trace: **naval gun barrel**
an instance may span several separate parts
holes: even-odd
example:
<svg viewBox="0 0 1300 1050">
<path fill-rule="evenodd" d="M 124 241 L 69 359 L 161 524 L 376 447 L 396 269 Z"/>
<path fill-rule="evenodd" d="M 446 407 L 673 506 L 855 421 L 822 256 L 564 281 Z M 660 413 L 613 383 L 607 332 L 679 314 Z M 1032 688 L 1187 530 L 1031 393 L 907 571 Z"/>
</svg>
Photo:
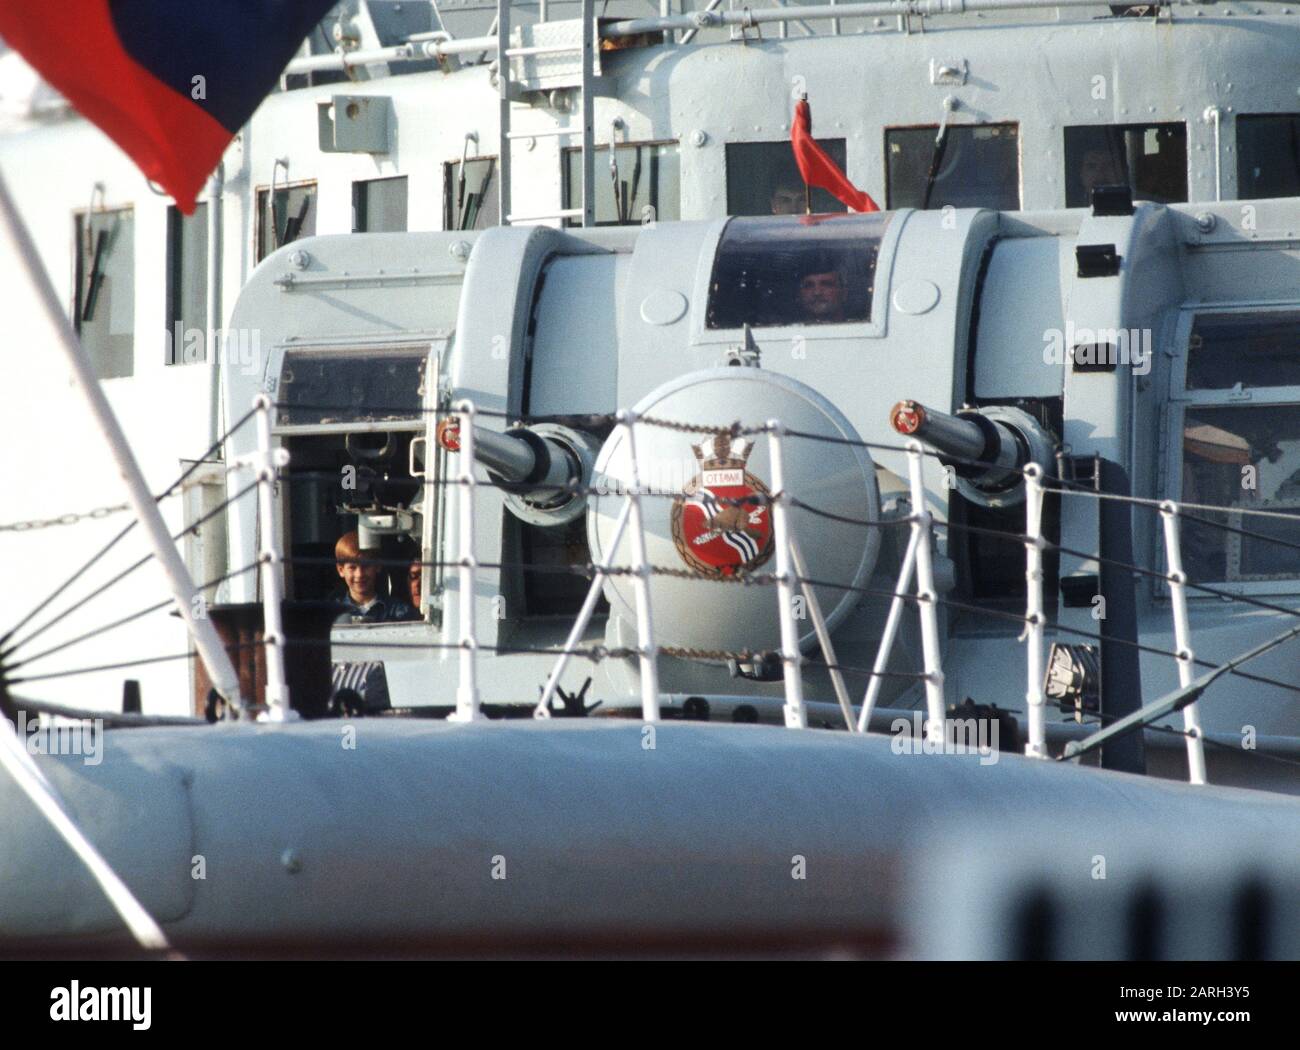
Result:
<svg viewBox="0 0 1300 1050">
<path fill-rule="evenodd" d="M 516 515 L 533 524 L 563 524 L 581 513 L 585 500 L 583 487 L 589 478 L 598 446 L 591 436 L 558 423 L 543 422 L 525 426 L 515 426 L 503 432 L 473 424 L 475 460 L 487 470 L 490 476 L 507 489 L 506 504 Z M 437 427 L 437 442 L 448 451 L 459 451 L 462 419 L 453 416 L 443 420 Z"/>
<path fill-rule="evenodd" d="M 504 432 L 493 431 L 474 425 L 475 459 L 490 472 L 504 482 L 532 490 L 538 494 L 561 491 L 578 483 L 581 479 L 580 465 L 560 443 L 523 426 Z"/>
<path fill-rule="evenodd" d="M 990 506 L 1017 501 L 1022 492 L 1022 468 L 1032 461 L 1047 470 L 1056 440 L 1029 414 L 1013 407 L 1001 406 L 961 410 L 953 415 L 929 408 L 914 400 L 903 400 L 891 409 L 890 423 L 898 434 L 919 439 L 939 453 L 940 460 L 953 467 L 964 495 Z"/>
</svg>

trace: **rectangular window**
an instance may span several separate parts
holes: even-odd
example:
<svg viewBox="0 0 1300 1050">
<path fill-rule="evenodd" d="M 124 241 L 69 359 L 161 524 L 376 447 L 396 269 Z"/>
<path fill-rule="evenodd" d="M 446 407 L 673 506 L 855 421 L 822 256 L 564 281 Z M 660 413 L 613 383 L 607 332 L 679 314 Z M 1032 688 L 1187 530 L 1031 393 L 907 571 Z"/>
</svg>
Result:
<svg viewBox="0 0 1300 1050">
<path fill-rule="evenodd" d="M 1241 115 L 1236 118 L 1238 199 L 1252 199 L 1300 196 L 1300 114 L 1269 114 L 1265 115 Z"/>
<path fill-rule="evenodd" d="M 804 184 L 795 163 L 791 143 L 787 140 L 779 142 L 726 144 L 727 215 L 738 216 L 804 214 L 808 212 Z M 811 214 L 822 214 L 848 211 L 846 206 L 824 190 L 811 190 Z M 846 165 L 846 141 L 840 138 L 815 140 L 843 172 Z"/>
<path fill-rule="evenodd" d="M 194 215 L 186 216 L 175 206 L 168 208 L 167 332 L 168 330 L 166 365 L 197 363 L 206 360 L 208 235 L 207 204 L 197 204 Z"/>
<path fill-rule="evenodd" d="M 1189 339 L 1186 377 L 1187 401 L 1182 420 L 1181 500 L 1224 510 L 1191 509 L 1182 524 L 1183 561 L 1193 582 L 1262 582 L 1300 578 L 1300 399 L 1300 309 L 1248 313 L 1225 312 L 1196 316 Z M 1283 517 L 1254 515 L 1248 511 L 1266 511 Z"/>
<path fill-rule="evenodd" d="M 634 225 L 651 220 L 676 220 L 680 218 L 680 147 L 676 142 L 619 145 L 615 148 L 612 168 L 608 146 L 597 147 L 595 175 L 595 222 L 597 226 Z M 580 149 L 566 149 L 563 153 L 563 208 L 582 208 L 582 158 Z M 565 219 L 565 226 L 581 226 L 580 219 Z"/>
<path fill-rule="evenodd" d="M 1259 314 L 1230 313 L 1201 315 L 1196 318 L 1189 342 L 1186 387 L 1195 390 L 1231 390 L 1241 388 L 1300 386 L 1300 310 L 1280 310 Z"/>
<path fill-rule="evenodd" d="M 354 182 L 352 188 L 353 232 L 403 232 L 407 230 L 407 176 Z"/>
<path fill-rule="evenodd" d="M 1242 407 L 1188 406 L 1183 421 L 1182 501 L 1224 507 L 1224 511 L 1191 510 L 1182 530 L 1183 559 L 1191 581 L 1245 581 L 1300 577 L 1300 409 L 1295 405 L 1254 405 Z M 1277 518 L 1241 514 L 1243 510 L 1269 511 L 1298 516 L 1295 523 Z M 1283 542 L 1269 542 L 1268 536 Z"/>
<path fill-rule="evenodd" d="M 292 186 L 276 186 L 273 200 L 269 189 L 260 189 L 257 194 L 258 211 L 257 220 L 257 258 L 259 262 L 274 251 L 299 238 L 315 235 L 316 229 L 316 207 L 317 187 L 315 181 Z"/>
<path fill-rule="evenodd" d="M 444 230 L 470 230 L 483 229 L 499 225 L 500 220 L 495 157 L 475 157 L 466 159 L 463 169 L 460 161 L 444 164 Z"/>
<path fill-rule="evenodd" d="M 881 213 L 859 215 L 829 216 L 816 222 L 791 216 L 737 217 L 728 221 L 714 259 L 705 324 L 709 329 L 737 329 L 746 324 L 756 327 L 859 323 L 870 321 L 877 255 L 889 216 Z"/>
<path fill-rule="evenodd" d="M 1108 185 L 1128 185 L 1134 199 L 1173 204 L 1187 201 L 1187 149 L 1186 126 L 1182 123 L 1065 127 L 1064 132 L 1066 207 L 1086 207 L 1090 205 L 1092 188 Z"/>
<path fill-rule="evenodd" d="M 134 210 L 127 209 L 82 213 L 75 216 L 74 327 L 100 379 L 130 376 L 133 372 L 134 318 Z"/>
<path fill-rule="evenodd" d="M 888 209 L 905 208 L 983 207 L 1004 210 L 1020 210 L 1020 148 L 1018 123 L 980 125 L 949 125 L 941 148 L 937 141 L 939 126 L 885 129 Z"/>
</svg>

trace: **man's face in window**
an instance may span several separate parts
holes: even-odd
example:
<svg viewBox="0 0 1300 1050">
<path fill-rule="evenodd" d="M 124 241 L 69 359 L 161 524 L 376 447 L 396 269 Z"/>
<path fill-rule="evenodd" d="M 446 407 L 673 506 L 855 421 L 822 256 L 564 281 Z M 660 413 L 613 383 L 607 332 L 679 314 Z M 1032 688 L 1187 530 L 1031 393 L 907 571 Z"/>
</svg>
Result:
<svg viewBox="0 0 1300 1050">
<path fill-rule="evenodd" d="M 845 293 L 842 279 L 837 271 L 805 275 L 800 281 L 798 295 L 800 312 L 806 321 L 814 323 L 829 323 L 843 321 L 845 309 L 844 305 Z"/>
<path fill-rule="evenodd" d="M 806 207 L 805 194 L 802 188 L 790 186 L 779 186 L 773 192 L 771 198 L 771 206 L 772 214 L 777 215 L 804 214 Z"/>
</svg>

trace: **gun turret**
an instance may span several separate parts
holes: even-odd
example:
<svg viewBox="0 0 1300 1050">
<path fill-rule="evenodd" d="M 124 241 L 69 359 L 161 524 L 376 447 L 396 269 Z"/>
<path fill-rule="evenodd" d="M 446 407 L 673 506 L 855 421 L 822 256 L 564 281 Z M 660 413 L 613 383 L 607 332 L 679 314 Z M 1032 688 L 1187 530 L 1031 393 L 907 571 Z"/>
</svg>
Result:
<svg viewBox="0 0 1300 1050">
<path fill-rule="evenodd" d="M 940 461 L 953 468 L 962 494 L 984 506 L 1003 506 L 1019 502 L 1023 495 L 1023 467 L 1032 461 L 1047 471 L 1056 442 L 1053 436 L 1031 416 L 1021 410 L 1007 406 L 990 406 L 977 409 L 964 409 L 953 415 L 931 409 L 911 399 L 896 403 L 890 413 L 891 426 L 901 435 L 917 438 L 938 452 Z"/>
</svg>

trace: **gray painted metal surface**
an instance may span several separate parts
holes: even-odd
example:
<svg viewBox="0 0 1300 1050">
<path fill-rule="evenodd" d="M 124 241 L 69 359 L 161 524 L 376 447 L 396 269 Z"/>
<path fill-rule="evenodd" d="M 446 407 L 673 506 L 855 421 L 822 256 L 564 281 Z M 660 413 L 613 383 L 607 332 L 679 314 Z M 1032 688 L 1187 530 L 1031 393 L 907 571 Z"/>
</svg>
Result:
<svg viewBox="0 0 1300 1050">
<path fill-rule="evenodd" d="M 905 906 L 914 900 L 910 878 L 944 847 L 943 883 L 953 888 L 989 866 L 989 843 L 1014 833 L 1027 848 L 1049 826 L 1060 871 L 1077 861 L 1080 892 L 1088 886 L 1090 857 L 1102 852 L 1116 877 L 1137 857 L 1146 862 L 1154 812 L 1168 840 L 1186 848 L 1253 840 L 1294 843 L 1300 835 L 1300 807 L 1295 802 L 1227 788 L 1195 789 L 1167 782 L 1003 756 L 895 754 L 887 738 L 761 727 L 603 721 L 463 725 L 382 718 L 354 723 L 132 730 L 109 733 L 102 763 L 88 767 L 71 758 L 41 760 L 42 769 L 179 948 L 329 943 L 381 946 L 508 945 L 555 938 L 630 945 L 659 938 L 732 945 L 771 935 L 819 945 L 905 953 L 917 946 Z M 0 786 L 8 846 L 0 857 L 0 928 L 6 941 L 85 938 L 118 930 L 116 918 L 27 804 L 7 781 Z M 192 878 L 198 856 L 205 860 L 204 878 Z"/>
</svg>

